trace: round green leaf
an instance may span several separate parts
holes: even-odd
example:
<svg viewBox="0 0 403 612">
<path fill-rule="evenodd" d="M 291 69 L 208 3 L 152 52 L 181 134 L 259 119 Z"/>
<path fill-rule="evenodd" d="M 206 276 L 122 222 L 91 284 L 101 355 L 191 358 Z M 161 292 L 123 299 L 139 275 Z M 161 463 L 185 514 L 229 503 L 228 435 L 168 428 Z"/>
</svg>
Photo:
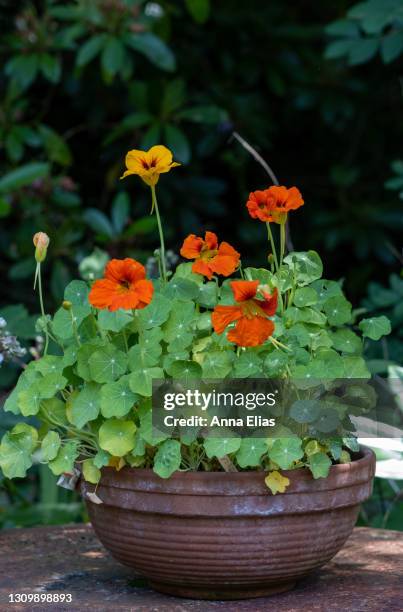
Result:
<svg viewBox="0 0 403 612">
<path fill-rule="evenodd" d="M 100 410 L 100 386 L 94 383 L 86 383 L 81 391 L 73 398 L 71 405 L 71 420 L 73 424 L 80 429 L 88 422 L 94 420 L 98 417 Z"/>
<path fill-rule="evenodd" d="M 216 457 L 220 458 L 231 453 L 238 451 L 241 445 L 241 439 L 232 437 L 228 438 L 209 437 L 204 440 L 203 444 L 208 458 Z"/>
<path fill-rule="evenodd" d="M 122 351 L 117 350 L 113 345 L 108 345 L 105 347 L 97 350 L 89 357 L 89 369 L 92 380 L 99 383 L 107 383 L 115 380 L 124 374 L 125 374 L 127 366 L 127 355 Z"/>
<path fill-rule="evenodd" d="M 103 423 L 99 430 L 99 441 L 100 447 L 110 453 L 112 456 L 121 457 L 128 453 L 134 448 L 136 427 L 132 421 L 125 421 L 114 418 Z"/>
<path fill-rule="evenodd" d="M 49 467 L 53 473 L 53 474 L 58 475 L 65 473 L 71 473 L 73 470 L 75 461 L 78 457 L 77 444 L 74 440 L 65 444 L 65 445 L 60 448 L 55 459 L 49 462 Z"/>
<path fill-rule="evenodd" d="M 389 319 L 385 316 L 381 316 L 368 318 L 363 320 L 359 323 L 359 327 L 362 332 L 364 336 L 376 341 L 382 337 L 391 333 L 391 325 Z"/>
<path fill-rule="evenodd" d="M 323 478 L 327 477 L 332 463 L 329 457 L 325 453 L 319 452 L 310 456 L 308 462 L 309 468 L 314 478 L 314 479 Z"/>
<path fill-rule="evenodd" d="M 54 459 L 57 455 L 61 445 L 61 441 L 60 437 L 58 433 L 54 431 L 49 431 L 44 438 L 41 445 L 42 457 L 44 461 L 50 461 Z"/>
<path fill-rule="evenodd" d="M 130 377 L 126 375 L 115 382 L 103 385 L 101 389 L 101 396 L 100 400 L 101 412 L 105 418 L 116 417 L 123 417 L 130 411 L 134 404 L 138 400 L 138 396 L 130 389 L 129 381 Z"/>
<path fill-rule="evenodd" d="M 260 465 L 262 455 L 267 452 L 268 448 L 266 441 L 261 438 L 244 438 L 236 455 L 237 462 L 241 468 L 252 467 Z"/>
<path fill-rule="evenodd" d="M 179 469 L 181 462 L 181 444 L 176 440 L 169 439 L 162 443 L 157 452 L 154 458 L 154 462 L 153 471 L 162 478 L 169 478 L 173 473 Z"/>
<path fill-rule="evenodd" d="M 301 459 L 304 453 L 301 440 L 297 438 L 277 438 L 269 449 L 269 458 L 273 461 L 282 469 L 288 469 L 292 467 L 293 463 Z"/>
</svg>

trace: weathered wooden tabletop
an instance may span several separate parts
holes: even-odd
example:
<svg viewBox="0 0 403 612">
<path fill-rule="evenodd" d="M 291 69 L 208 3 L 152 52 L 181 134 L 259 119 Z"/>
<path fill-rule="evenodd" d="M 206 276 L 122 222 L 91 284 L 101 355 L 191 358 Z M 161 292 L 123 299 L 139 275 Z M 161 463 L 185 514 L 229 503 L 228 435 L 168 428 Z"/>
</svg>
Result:
<svg viewBox="0 0 403 612">
<path fill-rule="evenodd" d="M 158 594 L 149 589 L 140 578 L 133 576 L 130 570 L 115 562 L 99 543 L 89 525 L 73 525 L 64 527 L 36 528 L 0 532 L 0 610 L 84 611 L 105 612 L 126 611 L 145 612 L 174 611 L 236 611 L 311 612 L 354 611 L 394 612 L 403 611 L 403 533 L 376 529 L 357 528 L 341 552 L 326 566 L 314 575 L 304 580 L 291 592 L 267 598 L 232 602 L 211 602 L 181 599 Z M 72 593 L 72 603 L 9 604 L 9 593 Z"/>
</svg>

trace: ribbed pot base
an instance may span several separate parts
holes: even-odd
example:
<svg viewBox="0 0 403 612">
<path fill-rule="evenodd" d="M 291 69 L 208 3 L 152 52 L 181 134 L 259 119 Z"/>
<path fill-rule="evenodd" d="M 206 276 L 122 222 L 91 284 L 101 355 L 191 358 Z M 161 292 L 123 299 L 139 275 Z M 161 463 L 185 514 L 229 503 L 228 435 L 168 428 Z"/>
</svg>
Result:
<svg viewBox="0 0 403 612">
<path fill-rule="evenodd" d="M 167 584 L 160 582 L 150 581 L 149 586 L 155 590 L 162 593 L 178 597 L 206 600 L 237 600 L 253 598 L 264 597 L 285 592 L 295 588 L 296 581 L 284 582 L 264 587 L 250 587 L 238 588 L 235 586 L 225 586 L 212 588 L 202 587 L 195 587 Z"/>
</svg>

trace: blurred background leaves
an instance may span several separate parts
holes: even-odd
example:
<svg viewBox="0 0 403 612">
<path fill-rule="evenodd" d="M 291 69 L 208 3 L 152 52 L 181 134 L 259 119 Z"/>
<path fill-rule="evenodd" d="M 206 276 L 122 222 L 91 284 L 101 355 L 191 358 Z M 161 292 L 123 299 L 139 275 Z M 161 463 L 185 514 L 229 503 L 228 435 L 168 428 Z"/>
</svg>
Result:
<svg viewBox="0 0 403 612">
<path fill-rule="evenodd" d="M 368 342 L 367 353 L 373 372 L 384 375 L 389 367 L 403 360 L 402 207 L 403 184 L 402 123 L 403 0 L 371 0 L 359 3 L 339 0 L 329 3 L 261 1 L 161 0 L 0 0 L 0 165 L 0 315 L 5 317 L 10 332 L 35 353 L 36 348 L 35 314 L 39 311 L 32 288 L 34 268 L 32 234 L 40 229 L 52 237 L 45 268 L 46 307 L 49 312 L 57 307 L 67 282 L 78 275 L 90 279 L 101 275 L 107 257 L 134 256 L 144 263 L 156 247 L 155 218 L 150 216 L 148 192 L 136 178 L 120 183 L 126 150 L 164 143 L 184 166 L 158 184 L 168 248 L 178 253 L 184 235 L 211 229 L 236 246 L 249 265 L 260 263 L 266 251 L 264 231 L 246 214 L 245 203 L 249 191 L 269 186 L 266 174 L 231 135 L 235 129 L 269 162 L 283 184 L 299 186 L 307 204 L 290 225 L 295 249 L 316 248 L 326 262 L 325 277 L 343 279 L 349 299 L 358 307 L 392 318 L 393 334 L 379 345 Z M 66 492 L 58 492 L 39 467 L 26 483 L 4 483 L 0 522 L 5 526 L 83 519 L 81 508 Z M 397 491 L 384 489 L 381 504 L 373 503 L 365 521 L 380 523 Z M 0 368 L 0 388 L 7 394 L 20 370 L 15 363 Z"/>
</svg>

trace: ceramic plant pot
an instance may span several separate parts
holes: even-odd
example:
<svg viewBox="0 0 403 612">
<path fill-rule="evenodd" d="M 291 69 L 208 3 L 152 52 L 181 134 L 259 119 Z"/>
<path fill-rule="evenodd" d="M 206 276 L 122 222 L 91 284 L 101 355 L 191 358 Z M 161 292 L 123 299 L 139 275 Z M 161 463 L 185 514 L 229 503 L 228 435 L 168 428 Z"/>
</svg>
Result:
<svg viewBox="0 0 403 612">
<path fill-rule="evenodd" d="M 110 468 L 104 469 L 97 493 L 104 503 L 97 505 L 87 500 L 89 514 L 96 533 L 103 544 L 116 559 L 147 578 L 151 586 L 159 591 L 178 596 L 207 599 L 236 599 L 262 596 L 291 589 L 299 579 L 328 562 L 341 548 L 351 533 L 357 518 L 360 503 L 370 497 L 375 468 L 375 456 L 371 450 L 363 449 L 351 463 L 332 466 L 328 478 L 314 480 L 307 468 L 286 473 L 292 482 L 284 494 L 271 495 L 264 483 L 264 473 L 255 471 L 234 473 L 214 472 L 178 472 L 165 481 L 148 469 L 124 468 L 118 472 Z M 94 487 L 83 482 L 81 486 L 84 498 Z"/>
</svg>

